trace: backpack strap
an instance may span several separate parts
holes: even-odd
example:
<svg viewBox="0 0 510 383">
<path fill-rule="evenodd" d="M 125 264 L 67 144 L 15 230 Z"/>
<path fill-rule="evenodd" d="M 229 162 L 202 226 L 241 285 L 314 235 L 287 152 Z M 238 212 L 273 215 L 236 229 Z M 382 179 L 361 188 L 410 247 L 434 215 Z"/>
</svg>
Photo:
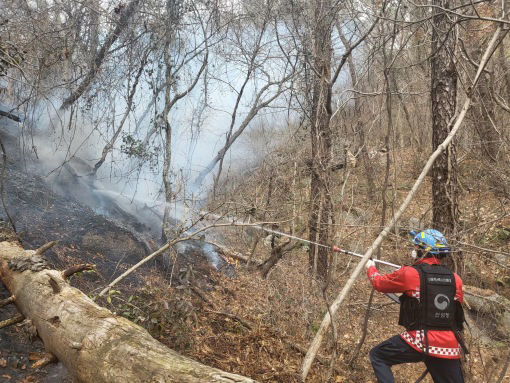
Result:
<svg viewBox="0 0 510 383">
<path fill-rule="evenodd" d="M 418 271 L 420 280 L 420 305 L 419 326 L 423 332 L 423 339 L 425 346 L 425 355 L 429 355 L 428 329 L 426 321 L 427 313 L 427 306 L 426 304 L 428 296 L 427 295 L 427 285 L 426 274 L 423 269 L 422 264 L 412 266 Z"/>
</svg>

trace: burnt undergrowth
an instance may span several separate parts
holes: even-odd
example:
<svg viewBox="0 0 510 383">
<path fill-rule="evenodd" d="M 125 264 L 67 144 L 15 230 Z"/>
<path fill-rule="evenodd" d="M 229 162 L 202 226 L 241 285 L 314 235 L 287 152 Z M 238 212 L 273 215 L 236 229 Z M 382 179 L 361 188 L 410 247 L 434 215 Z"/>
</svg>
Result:
<svg viewBox="0 0 510 383">
<path fill-rule="evenodd" d="M 102 209 L 88 207 L 83 202 L 97 197 L 81 179 L 68 177 L 63 184 L 56 185 L 46 177 L 37 173 L 36 159 L 25 156 L 19 148 L 17 137 L 0 128 L 1 138 L 8 143 L 6 175 L 3 179 L 7 209 L 16 224 L 16 234 L 9 227 L 5 210 L 0 210 L 0 240 L 19 241 L 25 249 L 36 249 L 48 242 L 58 240 L 59 244 L 44 253 L 44 257 L 52 268 L 64 270 L 73 265 L 86 263 L 95 265 L 95 271 L 78 273 L 71 278 L 70 283 L 95 299 L 102 288 L 130 267 L 160 247 L 162 243 L 146 225 L 138 221 L 136 217 L 121 209 L 112 198 L 101 197 Z M 209 290 L 216 281 L 211 275 L 221 269 L 228 273 L 233 272 L 222 258 L 216 265 L 211 264 L 198 241 L 190 241 L 169 253 L 163 254 L 124 279 L 110 294 L 97 301 L 115 312 L 145 327 L 157 338 L 167 337 L 171 346 L 180 349 L 189 348 L 189 342 L 186 338 L 188 314 L 195 311 L 195 307 L 179 296 L 185 296 L 192 285 L 204 290 Z M 61 364 L 51 365 L 38 371 L 32 370 L 30 365 L 45 348 L 38 338 L 32 339 L 25 335 L 25 324 L 19 324 L 0 330 L 0 380 L 7 382 L 30 382 L 65 383 L 70 381 L 69 375 Z M 176 299 L 162 303 L 157 298 L 157 290 L 146 290 L 154 279 L 178 292 Z M 16 306 L 10 305 L 0 309 L 0 321 L 17 315 Z M 65 189 L 71 182 L 81 186 L 78 193 L 72 193 L 73 188 Z M 0 289 L 0 298 L 7 298 L 9 294 L 5 289 Z"/>
</svg>

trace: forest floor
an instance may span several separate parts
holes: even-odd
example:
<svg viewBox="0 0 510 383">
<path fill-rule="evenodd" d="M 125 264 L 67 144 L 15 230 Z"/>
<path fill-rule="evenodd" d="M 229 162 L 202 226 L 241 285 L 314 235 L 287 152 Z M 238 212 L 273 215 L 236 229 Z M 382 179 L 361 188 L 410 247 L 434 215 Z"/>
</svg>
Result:
<svg viewBox="0 0 510 383">
<path fill-rule="evenodd" d="M 150 329 L 153 335 L 169 346 L 206 364 L 251 377 L 261 382 L 298 382 L 303 355 L 320 325 L 326 309 L 322 283 L 310 278 L 308 271 L 308 255 L 305 248 L 298 248 L 284 256 L 265 280 L 254 267 L 235 262 L 236 278 L 231 278 L 215 272 L 210 273 L 211 282 L 205 290 L 195 286 L 192 280 L 185 286 L 169 286 L 164 278 L 147 277 L 145 292 L 132 298 L 152 305 L 151 311 L 156 319 Z M 462 180 L 470 189 L 463 192 L 459 207 L 462 213 L 461 243 L 453 244 L 454 248 L 462 252 L 455 255 L 455 266 L 467 284 L 495 291 L 510 298 L 509 258 L 476 248 L 485 248 L 510 253 L 510 218 L 502 196 L 494 196 L 490 182 L 474 177 L 473 161 L 468 158 L 461 165 Z M 372 347 L 391 336 L 403 332 L 398 325 L 398 306 L 382 294 L 375 294 L 368 321 L 368 333 L 359 354 L 352 355 L 361 337 L 371 287 L 366 278 L 361 276 L 336 317 L 337 343 L 330 335 L 320 351 L 321 360 L 315 362 L 307 381 L 314 382 L 340 382 L 375 382 L 367 354 Z M 508 334 L 497 333 L 491 324 L 493 318 L 480 316 L 475 323 L 491 341 L 476 338 L 469 329 L 465 331 L 470 354 L 463 359 L 467 382 L 510 382 L 510 370 L 501 375 L 509 354 Z M 352 193 L 352 207 L 366 216 L 357 223 L 339 223 L 335 235 L 339 245 L 346 243 L 362 253 L 377 235 L 381 205 L 376 206 L 362 194 Z M 396 264 L 410 264 L 410 246 L 406 228 L 395 230 L 381 246 L 381 258 Z M 359 260 L 343 255 L 335 255 L 333 275 L 326 290 L 326 299 L 330 303 L 339 292 Z M 401 221 L 400 227 L 409 227 L 408 221 L 427 221 L 430 214 L 430 179 L 427 179 Z M 410 157 L 401 169 L 394 169 L 394 200 L 390 207 L 398 208 L 413 184 L 417 165 Z M 255 236 L 248 230 L 222 230 L 226 244 L 245 254 L 249 254 Z M 393 369 L 397 382 L 415 382 L 426 368 L 422 365 L 398 365 Z M 356 168 L 351 176 L 352 191 L 365 187 L 362 169 Z M 257 262 L 268 257 L 271 249 L 260 241 L 253 256 Z M 336 352 L 334 363 L 330 368 L 331 356 Z M 381 267 L 382 272 L 392 272 L 391 268 Z M 433 382 L 428 375 L 423 382 Z"/>
<path fill-rule="evenodd" d="M 263 279 L 255 269 L 239 264 L 236 270 L 238 277 L 234 279 L 219 276 L 214 289 L 203 294 L 209 303 L 195 296 L 189 296 L 190 305 L 196 307 L 195 314 L 184 320 L 188 327 L 184 334 L 186 348 L 180 351 L 209 364 L 266 382 L 298 382 L 303 355 L 318 328 L 326 310 L 322 289 L 323 285 L 309 277 L 307 251 L 299 248 L 285 255 L 269 275 L 268 279 Z M 471 187 L 462 193 L 459 205 L 462 219 L 461 239 L 463 243 L 472 245 L 452 244 L 456 250 L 462 250 L 462 254 L 455 255 L 456 265 L 466 284 L 493 290 L 506 297 L 510 297 L 509 258 L 479 249 L 475 246 L 510 253 L 510 221 L 504 197 L 496 196 L 490 181 L 476 177 L 478 162 L 466 157 L 460 168 L 463 183 Z M 403 330 L 397 325 L 399 307 L 382 294 L 375 294 L 368 322 L 368 334 L 360 351 L 353 361 L 353 353 L 361 337 L 371 287 L 365 276 L 361 276 L 336 318 L 337 332 L 336 355 L 330 382 L 376 382 L 368 359 L 368 351 L 378 343 Z M 465 358 L 464 366 L 468 382 L 497 382 L 509 355 L 508 334 L 495 333 L 489 317 L 479 317 L 476 323 L 492 341 L 487 343 L 473 336 L 469 330 L 465 331 L 471 354 Z M 361 193 L 352 193 L 352 206 L 367 216 L 361 222 L 339 223 L 335 235 L 338 245 L 363 252 L 377 235 L 381 205 L 376 206 Z M 399 153 L 402 169 L 392 169 L 395 199 L 390 206 L 396 210 L 411 188 L 420 165 L 413 161 L 409 153 Z M 406 228 L 396 230 L 381 246 L 381 258 L 396 264 L 410 264 L 409 254 L 411 250 Z M 335 269 L 327 290 L 326 298 L 330 303 L 339 293 L 359 259 L 337 254 L 333 262 Z M 430 179 L 428 178 L 401 221 L 400 227 L 409 227 L 408 221 L 428 221 L 430 201 Z M 326 382 L 329 374 L 329 360 L 334 350 L 331 335 L 320 351 L 322 362 L 316 362 L 309 376 L 309 382 Z M 415 382 L 425 369 L 424 365 L 402 365 L 394 368 L 397 382 Z M 253 239 L 247 232 L 231 231 L 231 244 L 247 244 L 243 246 L 237 245 L 235 249 L 248 254 Z M 365 188 L 363 172 L 357 167 L 351 175 L 352 191 Z M 262 260 L 269 256 L 270 249 L 261 242 L 255 253 L 256 260 Z M 500 382 L 510 381 L 509 370 Z M 391 268 L 381 267 L 382 272 L 392 272 Z M 240 318 L 250 322 L 244 325 Z M 432 382 L 429 375 L 424 381 Z M 394 197 L 388 191 L 388 199 Z"/>
<path fill-rule="evenodd" d="M 334 255 L 332 275 L 324 295 L 323 283 L 310 277 L 308 270 L 308 255 L 304 246 L 287 253 L 264 279 L 256 268 L 227 258 L 234 273 L 219 272 L 200 254 L 172 255 L 171 262 L 158 262 L 139 270 L 101 301 L 104 306 L 146 328 L 154 337 L 175 350 L 208 365 L 250 377 L 260 382 L 298 383 L 303 357 L 326 311 L 326 301 L 331 302 L 339 292 L 360 259 L 344 255 Z M 50 240 L 61 239 L 62 243 L 47 255 L 58 269 L 82 262 L 98 264 L 98 272 L 74 276 L 71 283 L 93 297 L 112 278 L 145 254 L 147 245 L 113 222 L 97 216 L 71 199 L 62 199 L 46 190 L 39 179 L 22 180 L 17 172 L 10 172 L 6 184 L 14 214 L 21 223 L 22 240 L 27 248 L 35 248 Z M 457 259 L 456 265 L 466 284 L 492 290 L 510 298 L 509 258 L 480 248 L 510 253 L 510 221 L 504 196 L 496 194 L 489 181 L 477 176 L 477 159 L 465 158 L 460 167 L 463 190 L 460 206 L 462 221 L 462 243 L 453 245 L 463 253 Z M 308 382 L 346 382 L 375 382 L 368 358 L 370 348 L 402 330 L 397 324 L 398 306 L 382 294 L 375 293 L 368 321 L 367 335 L 358 355 L 353 354 L 361 337 L 371 287 L 365 276 L 361 275 L 335 319 L 337 338 L 335 343 L 329 333 L 310 372 Z M 378 234 L 382 203 L 366 198 L 366 182 L 361 166 L 352 170 L 348 191 L 350 202 L 334 232 L 335 244 L 362 253 Z M 14 326 L 0 334 L 0 382 L 66 382 L 66 372 L 59 364 L 36 373 L 30 369 L 30 352 L 42 351 L 42 345 L 28 341 L 21 326 Z M 476 323 L 491 340 L 487 342 L 465 331 L 471 354 L 465 358 L 464 366 L 468 382 L 497 382 L 509 353 L 508 334 L 497 333 L 491 325 L 491 318 L 478 318 Z M 430 218 L 430 183 L 428 178 L 396 229 L 382 245 L 380 258 L 398 264 L 409 264 L 410 246 L 406 232 L 411 222 L 428 222 Z M 399 153 L 402 168 L 392 169 L 391 185 L 387 192 L 390 210 L 397 208 L 411 187 L 422 164 L 407 153 Z M 259 233 L 241 229 L 223 229 L 221 235 L 226 246 L 247 255 Z M 402 365 L 394 368 L 397 383 L 415 382 L 425 369 L 423 365 Z M 254 261 L 262 261 L 269 256 L 271 249 L 260 240 L 254 252 Z M 510 382 L 510 371 L 507 372 L 500 382 Z M 392 268 L 382 267 L 382 272 L 391 272 Z M 423 382 L 432 382 L 429 376 Z"/>
</svg>

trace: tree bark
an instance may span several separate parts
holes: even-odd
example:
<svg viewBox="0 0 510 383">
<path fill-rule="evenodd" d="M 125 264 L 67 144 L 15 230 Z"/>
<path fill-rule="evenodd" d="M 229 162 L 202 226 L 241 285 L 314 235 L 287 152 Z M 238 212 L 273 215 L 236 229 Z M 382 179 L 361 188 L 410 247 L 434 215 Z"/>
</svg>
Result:
<svg viewBox="0 0 510 383">
<path fill-rule="evenodd" d="M 327 15 L 332 9 L 329 0 L 316 0 L 314 7 L 315 30 L 313 32 L 313 56 L 314 74 L 312 91 L 311 136 L 311 153 L 312 159 L 310 189 L 310 212 L 308 224 L 310 242 L 329 243 L 329 225 L 332 213 L 332 209 L 328 195 L 329 191 L 332 136 L 330 121 L 332 113 L 331 108 L 331 42 L 332 24 L 331 15 Z M 328 249 L 310 244 L 309 261 L 311 269 L 322 279 L 326 279 L 328 268 Z"/>
<path fill-rule="evenodd" d="M 455 115 L 457 92 L 457 74 L 454 59 L 456 40 L 455 28 L 451 19 L 444 11 L 437 11 L 433 18 L 431 76 L 432 133 L 432 143 L 433 151 L 448 136 L 451 126 L 450 122 Z M 432 187 L 433 223 L 434 227 L 449 234 L 454 234 L 458 214 L 456 185 L 457 184 L 455 147 L 452 143 L 447 150 L 440 154 L 437 161 L 433 165 L 431 174 L 432 178 Z M 450 9 L 450 0 L 434 0 L 433 4 L 446 9 Z"/>
<path fill-rule="evenodd" d="M 495 164 L 498 159 L 498 155 L 500 147 L 501 139 L 497 131 L 494 126 L 496 120 L 495 111 L 495 106 L 490 88 L 490 82 L 487 74 L 483 74 L 478 89 L 478 104 L 474 111 L 475 120 L 474 124 L 481 141 L 482 154 L 490 163 Z"/>
<path fill-rule="evenodd" d="M 255 382 L 251 379 L 203 365 L 179 354 L 153 339 L 147 331 L 124 318 L 113 315 L 110 311 L 97 305 L 83 293 L 67 284 L 59 271 L 48 269 L 40 257 L 31 250 L 25 250 L 15 242 L 0 242 L 0 277 L 3 283 L 16 299 L 16 305 L 20 312 L 33 323 L 48 352 L 56 356 L 66 367 L 78 382 L 87 383 L 146 383 L 150 382 L 164 383 L 177 382 L 188 383 L 211 382 Z"/>
</svg>

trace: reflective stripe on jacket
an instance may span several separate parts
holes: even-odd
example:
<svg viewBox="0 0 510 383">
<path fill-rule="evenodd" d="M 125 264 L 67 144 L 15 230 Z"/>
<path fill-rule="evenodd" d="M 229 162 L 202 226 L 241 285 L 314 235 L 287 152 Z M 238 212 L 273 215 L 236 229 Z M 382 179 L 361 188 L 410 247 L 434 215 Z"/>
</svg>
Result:
<svg viewBox="0 0 510 383">
<path fill-rule="evenodd" d="M 375 290 L 384 293 L 403 293 L 411 297 L 420 298 L 420 278 L 418 272 L 415 268 L 408 266 L 404 266 L 392 273 L 381 275 L 375 266 L 371 266 L 367 272 L 368 276 Z M 460 348 L 454 333 L 448 330 L 428 330 L 428 336 L 429 354 L 434 357 L 450 359 L 456 359 L 460 358 Z M 419 330 L 404 331 L 401 335 L 402 339 L 419 352 L 425 352 L 425 342 L 423 338 L 423 331 Z M 461 303 L 463 302 L 462 283 L 461 279 L 455 272 L 456 292 L 455 299 Z M 426 258 L 415 263 L 440 264 L 439 260 L 435 258 Z"/>
</svg>

